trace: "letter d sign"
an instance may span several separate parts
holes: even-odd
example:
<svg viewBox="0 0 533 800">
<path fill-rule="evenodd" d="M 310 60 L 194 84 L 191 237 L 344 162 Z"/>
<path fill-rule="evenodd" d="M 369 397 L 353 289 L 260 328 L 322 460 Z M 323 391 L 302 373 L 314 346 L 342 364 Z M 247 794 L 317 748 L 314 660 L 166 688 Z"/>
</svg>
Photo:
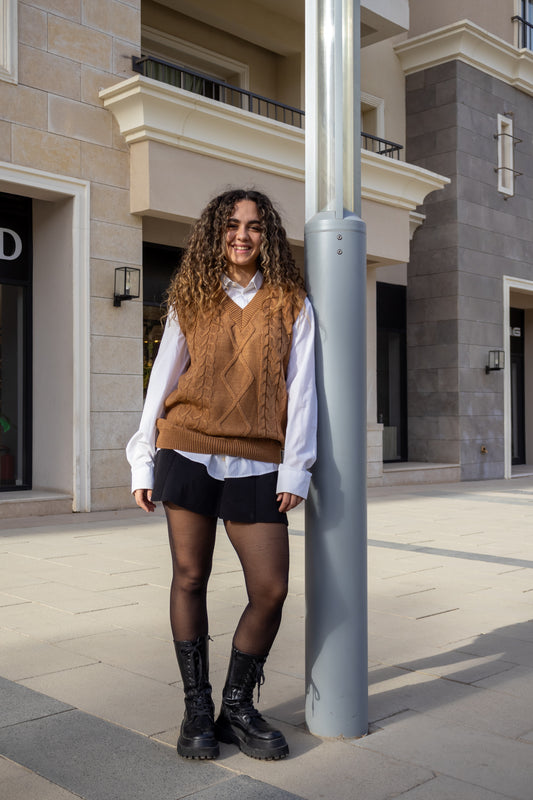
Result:
<svg viewBox="0 0 533 800">
<path fill-rule="evenodd" d="M 20 255 L 22 251 L 22 241 L 19 235 L 13 230 L 5 228 L 0 228 L 0 260 L 8 260 L 6 261 L 16 260 Z M 14 251 L 8 255 L 6 252 L 6 247 L 8 239 L 12 239 L 14 243 Z M 8 248 L 12 251 L 12 246 Z"/>
</svg>

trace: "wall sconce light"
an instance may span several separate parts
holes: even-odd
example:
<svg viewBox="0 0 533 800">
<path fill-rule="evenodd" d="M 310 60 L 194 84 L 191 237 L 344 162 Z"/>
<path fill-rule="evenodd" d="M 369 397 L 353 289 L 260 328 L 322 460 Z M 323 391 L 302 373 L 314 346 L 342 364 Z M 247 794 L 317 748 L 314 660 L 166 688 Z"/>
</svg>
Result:
<svg viewBox="0 0 533 800">
<path fill-rule="evenodd" d="M 504 369 L 505 354 L 503 350 L 489 350 L 489 356 L 488 363 L 485 368 L 486 374 L 488 374 L 492 371 L 495 371 Z"/>
<path fill-rule="evenodd" d="M 117 267 L 115 270 L 114 293 L 114 300 L 113 304 L 116 308 L 121 305 L 121 301 L 139 298 L 140 294 L 140 269 L 131 267 Z"/>
</svg>

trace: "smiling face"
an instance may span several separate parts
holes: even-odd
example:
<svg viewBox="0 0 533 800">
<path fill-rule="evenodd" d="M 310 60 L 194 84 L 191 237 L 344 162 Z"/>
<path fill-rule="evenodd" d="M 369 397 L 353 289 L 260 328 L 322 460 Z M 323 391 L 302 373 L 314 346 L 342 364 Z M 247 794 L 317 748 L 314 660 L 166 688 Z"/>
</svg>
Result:
<svg viewBox="0 0 533 800">
<path fill-rule="evenodd" d="M 240 282 L 247 277 L 249 282 L 257 270 L 257 262 L 260 252 L 262 225 L 256 202 L 245 199 L 236 203 L 227 226 L 225 254 L 227 265 L 228 277 Z"/>
</svg>

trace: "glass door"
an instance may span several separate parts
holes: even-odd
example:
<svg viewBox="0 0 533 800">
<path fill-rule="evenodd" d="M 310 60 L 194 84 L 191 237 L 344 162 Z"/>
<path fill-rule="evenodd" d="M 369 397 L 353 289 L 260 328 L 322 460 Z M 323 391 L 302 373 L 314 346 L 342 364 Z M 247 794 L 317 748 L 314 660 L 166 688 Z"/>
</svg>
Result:
<svg viewBox="0 0 533 800">
<path fill-rule="evenodd" d="M 0 492 L 31 488 L 31 278 L 32 256 L 31 225 L 31 199 L 0 193 Z"/>
<path fill-rule="evenodd" d="M 510 308 L 510 327 L 511 339 L 510 343 L 511 363 L 511 412 L 512 434 L 512 465 L 526 464 L 525 446 L 525 364 L 524 331 L 525 315 L 523 309 Z"/>
<path fill-rule="evenodd" d="M 174 273 L 179 267 L 183 252 L 181 248 L 146 242 L 143 242 L 143 388 L 146 393 L 151 370 L 159 348 L 159 344 L 163 333 L 164 324 L 162 318 L 166 310 L 165 305 L 166 292 Z"/>
<path fill-rule="evenodd" d="M 401 285 L 388 284 L 377 282 L 377 402 L 378 422 L 383 423 L 383 462 L 407 461 L 407 391 L 406 368 L 406 287 Z"/>
</svg>

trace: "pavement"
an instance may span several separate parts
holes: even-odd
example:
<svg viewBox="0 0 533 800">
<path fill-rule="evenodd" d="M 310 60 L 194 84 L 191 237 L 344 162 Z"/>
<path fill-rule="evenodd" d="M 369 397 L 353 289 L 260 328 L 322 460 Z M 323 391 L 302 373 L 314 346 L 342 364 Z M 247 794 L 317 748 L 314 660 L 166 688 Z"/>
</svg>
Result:
<svg viewBox="0 0 533 800">
<path fill-rule="evenodd" d="M 179 759 L 175 746 L 184 703 L 168 622 L 169 552 L 162 509 L 148 516 L 137 510 L 4 520 L 0 538 L 0 793 L 1 800 L 176 800 L 187 797 L 196 800 L 324 800 L 533 800 L 533 477 L 510 480 L 369 490 L 369 735 L 359 739 L 319 739 L 306 731 L 304 715 L 304 550 L 303 513 L 299 508 L 290 514 L 291 580 L 282 626 L 267 665 L 259 706 L 263 714 L 282 728 L 289 742 L 291 755 L 281 762 L 263 762 L 248 758 L 231 745 L 221 745 L 221 757 L 213 763 Z M 212 681 L 217 702 L 224 679 L 232 633 L 245 600 L 241 570 L 221 527 L 209 593 Z"/>
</svg>

